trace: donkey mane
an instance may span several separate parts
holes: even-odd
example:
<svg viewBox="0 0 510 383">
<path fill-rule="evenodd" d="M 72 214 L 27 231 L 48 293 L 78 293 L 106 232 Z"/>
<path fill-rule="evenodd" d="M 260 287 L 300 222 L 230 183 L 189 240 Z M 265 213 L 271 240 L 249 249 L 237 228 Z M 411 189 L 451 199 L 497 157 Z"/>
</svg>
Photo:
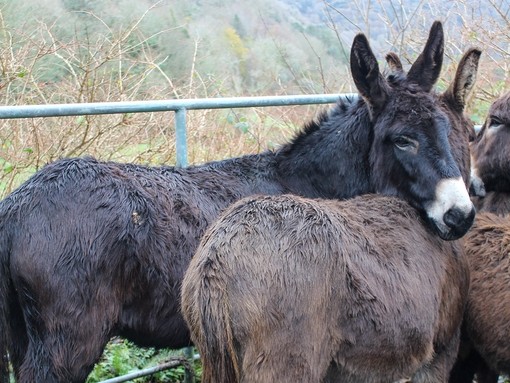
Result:
<svg viewBox="0 0 510 383">
<path fill-rule="evenodd" d="M 326 109 L 322 109 L 316 117 L 306 122 L 290 141 L 282 146 L 278 151 L 284 156 L 290 154 L 295 148 L 300 147 L 306 144 L 309 137 L 322 129 L 326 130 L 329 126 L 328 122 L 332 121 L 337 125 L 341 126 L 344 124 L 336 118 L 343 116 L 347 119 L 348 117 L 349 110 L 353 108 L 358 100 L 357 97 L 348 96 L 344 98 L 339 99 L 332 108 Z"/>
</svg>

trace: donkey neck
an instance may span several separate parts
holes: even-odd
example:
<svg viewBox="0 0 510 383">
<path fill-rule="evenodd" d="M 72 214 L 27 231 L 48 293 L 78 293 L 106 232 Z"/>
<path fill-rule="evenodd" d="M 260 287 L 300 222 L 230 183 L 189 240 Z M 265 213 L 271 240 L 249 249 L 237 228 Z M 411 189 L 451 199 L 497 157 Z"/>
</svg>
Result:
<svg viewBox="0 0 510 383">
<path fill-rule="evenodd" d="M 281 183 L 292 193 L 309 197 L 334 198 L 349 198 L 357 195 L 369 193 L 373 191 L 370 185 L 371 173 L 369 162 L 369 153 L 372 140 L 372 127 L 367 108 L 362 100 L 356 101 L 340 102 L 328 113 L 323 113 L 316 122 L 310 124 L 291 142 L 280 149 L 277 154 L 277 171 Z"/>
</svg>

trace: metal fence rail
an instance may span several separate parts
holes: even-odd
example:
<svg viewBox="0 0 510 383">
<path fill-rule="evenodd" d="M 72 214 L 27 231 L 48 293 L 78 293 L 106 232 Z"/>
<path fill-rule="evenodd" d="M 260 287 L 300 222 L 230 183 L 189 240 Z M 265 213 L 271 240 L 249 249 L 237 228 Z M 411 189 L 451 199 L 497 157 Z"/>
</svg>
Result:
<svg viewBox="0 0 510 383">
<path fill-rule="evenodd" d="M 171 111 L 175 112 L 176 146 L 176 166 L 181 167 L 187 166 L 186 110 L 256 107 L 320 104 L 334 103 L 340 98 L 355 98 L 357 94 L 328 94 L 306 95 L 272 96 L 220 98 L 185 99 L 141 101 L 86 103 L 42 105 L 0 106 L 0 119 L 8 119 L 46 117 L 73 116 L 111 114 L 119 114 L 149 112 L 166 112 Z"/>
</svg>

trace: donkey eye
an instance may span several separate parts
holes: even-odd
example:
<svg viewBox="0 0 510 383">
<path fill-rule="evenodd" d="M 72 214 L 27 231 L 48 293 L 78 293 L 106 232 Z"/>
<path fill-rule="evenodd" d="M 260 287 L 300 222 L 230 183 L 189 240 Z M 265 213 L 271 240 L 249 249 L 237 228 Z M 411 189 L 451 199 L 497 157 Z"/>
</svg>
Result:
<svg viewBox="0 0 510 383">
<path fill-rule="evenodd" d="M 497 126 L 504 125 L 504 124 L 499 118 L 494 116 L 490 116 L 490 123 L 489 127 L 495 127 Z"/>
<path fill-rule="evenodd" d="M 404 151 L 411 152 L 414 154 L 416 154 L 418 150 L 418 145 L 419 147 L 418 141 L 415 140 L 405 136 L 397 136 L 393 141 L 395 146 L 400 150 Z"/>
</svg>

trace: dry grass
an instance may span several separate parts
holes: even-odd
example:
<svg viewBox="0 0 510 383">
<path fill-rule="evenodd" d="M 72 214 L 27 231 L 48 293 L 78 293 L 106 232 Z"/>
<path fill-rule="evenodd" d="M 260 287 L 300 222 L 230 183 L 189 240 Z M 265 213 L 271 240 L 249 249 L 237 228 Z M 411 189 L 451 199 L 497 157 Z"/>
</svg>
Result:
<svg viewBox="0 0 510 383">
<path fill-rule="evenodd" d="M 85 41 L 78 38 L 59 42 L 51 26 L 41 25 L 41 32 L 35 33 L 21 29 L 11 29 L 5 25 L 0 8 L 0 60 L 0 105 L 25 105 L 117 101 L 137 101 L 159 99 L 176 99 L 217 97 L 223 83 L 217 79 L 203 79 L 191 61 L 189 78 L 182 81 L 177 85 L 162 69 L 157 58 L 146 43 L 151 37 L 141 38 L 137 22 L 123 30 L 106 34 L 92 41 Z M 155 165 L 165 164 L 174 165 L 176 157 L 174 119 L 174 112 L 68 117 L 0 120 L 0 198 L 4 197 L 45 164 L 60 158 L 89 155 L 99 159 Z M 187 112 L 188 163 L 195 164 L 251 153 L 256 153 L 284 142 L 307 120 L 313 118 L 319 106 L 297 106 L 293 107 L 275 107 L 229 110 L 195 110 Z M 57 67 L 66 74 L 53 81 L 41 81 L 46 75 Z M 135 37 L 141 54 L 133 58 L 131 42 Z"/>
</svg>

